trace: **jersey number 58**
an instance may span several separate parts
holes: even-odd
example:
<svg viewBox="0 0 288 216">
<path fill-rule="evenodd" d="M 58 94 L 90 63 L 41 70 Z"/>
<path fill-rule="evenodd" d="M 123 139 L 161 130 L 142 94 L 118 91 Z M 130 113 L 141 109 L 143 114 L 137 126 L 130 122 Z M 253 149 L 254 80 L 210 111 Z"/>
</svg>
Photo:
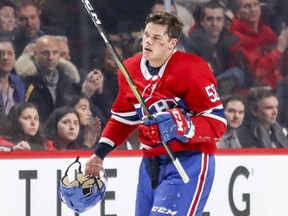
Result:
<svg viewBox="0 0 288 216">
<path fill-rule="evenodd" d="M 219 100 L 220 100 L 219 96 L 214 85 L 214 84 L 209 85 L 211 86 L 206 86 L 205 89 L 207 94 L 210 99 L 211 102 L 215 102 Z"/>
</svg>

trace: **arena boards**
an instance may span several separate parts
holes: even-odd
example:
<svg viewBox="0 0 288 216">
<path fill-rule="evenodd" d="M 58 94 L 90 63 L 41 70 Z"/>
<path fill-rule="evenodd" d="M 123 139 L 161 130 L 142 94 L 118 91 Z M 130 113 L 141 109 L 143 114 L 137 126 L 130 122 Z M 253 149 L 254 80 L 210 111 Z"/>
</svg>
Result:
<svg viewBox="0 0 288 216">
<path fill-rule="evenodd" d="M 255 149 L 251 150 L 247 149 L 239 150 L 220 150 L 216 155 L 216 159 L 217 163 L 215 181 L 207 204 L 203 216 L 215 216 L 250 215 L 255 216 L 288 215 L 288 206 L 286 203 L 288 191 L 287 183 L 288 181 L 288 174 L 286 165 L 288 164 L 288 150 L 275 149 L 271 150 Z M 74 212 L 60 202 L 57 192 L 59 179 L 69 164 L 79 155 L 83 166 L 91 153 L 88 151 L 69 151 L 65 152 L 16 152 L 0 153 L 0 169 L 1 173 L 0 184 L 3 186 L 0 195 L 1 211 L 1 215 L 10 216 L 33 216 L 37 215 L 46 216 L 75 216 Z M 109 180 L 105 202 L 97 204 L 97 206 L 81 215 L 86 216 L 93 216 L 97 215 L 102 216 L 133 216 L 134 212 L 135 194 L 138 175 L 137 172 L 141 157 L 141 151 L 119 151 L 112 152 L 105 160 L 104 163 Z M 173 212 L 162 215 L 178 215 Z M 161 211 L 165 211 L 159 207 Z"/>
</svg>

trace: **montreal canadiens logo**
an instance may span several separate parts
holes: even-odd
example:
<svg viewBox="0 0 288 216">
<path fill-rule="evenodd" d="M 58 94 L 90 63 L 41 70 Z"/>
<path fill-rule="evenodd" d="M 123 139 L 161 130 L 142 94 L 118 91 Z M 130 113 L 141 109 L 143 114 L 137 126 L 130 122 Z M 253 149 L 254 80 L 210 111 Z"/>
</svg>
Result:
<svg viewBox="0 0 288 216">
<path fill-rule="evenodd" d="M 174 98 L 159 99 L 154 97 L 150 97 L 145 99 L 145 102 L 148 108 L 152 114 L 160 112 L 164 112 L 170 109 L 177 107 L 178 104 L 177 103 Z M 138 104 L 139 105 L 135 106 L 138 115 L 141 120 L 146 115 L 143 110 L 141 106 Z"/>
</svg>

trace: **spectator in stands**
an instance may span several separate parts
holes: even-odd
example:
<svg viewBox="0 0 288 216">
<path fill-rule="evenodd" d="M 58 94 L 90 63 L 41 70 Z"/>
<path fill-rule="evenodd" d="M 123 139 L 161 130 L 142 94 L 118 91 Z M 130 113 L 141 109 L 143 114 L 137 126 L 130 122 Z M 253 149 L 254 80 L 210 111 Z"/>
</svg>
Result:
<svg viewBox="0 0 288 216">
<path fill-rule="evenodd" d="M 0 36 L 6 36 L 14 40 L 15 36 L 16 18 L 16 8 L 14 4 L 12 2 L 8 1 L 1 1 L 0 4 Z"/>
<path fill-rule="evenodd" d="M 15 67 L 17 74 L 23 78 L 26 89 L 26 100 L 37 105 L 41 121 L 45 122 L 45 121 L 52 111 L 59 105 L 65 93 L 70 93 L 77 92 L 78 88 L 76 86 L 80 80 L 77 68 L 70 62 L 60 58 L 58 43 L 54 36 L 45 35 L 36 40 L 34 53 L 30 54 L 25 54 L 18 58 Z"/>
<path fill-rule="evenodd" d="M 11 108 L 15 103 L 20 102 L 24 102 L 25 98 L 25 89 L 24 84 L 22 80 L 19 76 L 15 75 L 14 69 L 15 61 L 16 61 L 15 56 L 15 52 L 13 43 L 11 39 L 7 37 L 0 37 L 0 127 L 4 123 L 7 116 Z"/>
<path fill-rule="evenodd" d="M 245 115 L 245 119 L 242 125 L 237 132 L 240 143 L 243 148 L 288 148 L 287 131 L 277 122 L 278 106 L 278 102 L 277 98 L 273 92 L 265 87 L 256 87 L 251 89 L 248 96 L 246 107 L 247 107 L 247 111 Z"/>
<path fill-rule="evenodd" d="M 82 85 L 82 94 L 84 95 L 91 100 L 91 98 L 97 98 L 97 95 L 101 95 L 103 94 L 104 82 L 104 78 L 103 74 L 100 69 L 94 68 L 87 76 L 83 84 Z M 94 101 L 92 101 L 90 105 L 91 107 L 92 115 L 94 116 L 98 116 L 101 120 L 102 126 L 105 126 L 108 119 L 107 118 L 102 112 L 102 104 L 99 104 Z"/>
<path fill-rule="evenodd" d="M 230 95 L 222 99 L 222 101 L 224 108 L 224 113 L 226 117 L 227 121 L 227 131 L 218 143 L 218 148 L 241 148 L 241 147 L 237 134 L 237 130 L 242 124 L 244 117 L 245 108 L 245 104 L 243 99 L 241 96 L 235 95 Z"/>
<path fill-rule="evenodd" d="M 68 43 L 68 38 L 65 36 L 55 36 L 55 37 L 58 41 L 59 49 L 60 53 L 60 57 L 68 61 L 71 61 L 70 51 Z"/>
<path fill-rule="evenodd" d="M 44 150 L 44 138 L 42 134 L 41 134 L 39 117 L 37 109 L 34 104 L 23 102 L 25 103 L 16 103 L 11 109 L 8 115 L 7 122 L 6 120 L 5 125 L 0 132 L 0 151 L 21 151 L 40 150 Z"/>
<path fill-rule="evenodd" d="M 66 95 L 64 98 L 63 105 L 72 107 L 77 111 L 79 115 L 80 125 L 80 132 L 78 138 L 78 143 L 84 147 L 82 148 L 86 148 L 88 149 L 93 148 L 94 145 L 99 137 L 99 136 L 101 132 L 101 121 L 99 117 L 93 117 L 90 108 L 90 102 L 88 97 L 81 95 L 77 95 L 73 94 L 75 95 Z"/>
<path fill-rule="evenodd" d="M 99 116 L 101 120 L 103 129 L 111 115 L 110 111 L 113 103 L 118 93 L 118 66 L 108 48 L 105 46 L 97 50 L 96 56 L 94 61 L 95 63 L 95 67 L 88 75 L 82 86 L 82 90 L 83 94 L 90 98 L 92 103 L 91 108 L 93 115 Z M 138 131 L 134 131 L 129 138 L 127 145 L 122 145 L 129 149 L 139 149 L 139 145 L 140 143 L 137 135 Z M 122 47 L 115 43 L 115 49 L 121 59 L 123 59 L 123 52 Z M 101 118 L 101 116 L 105 118 Z"/>
<path fill-rule="evenodd" d="M 99 106 L 104 117 L 106 122 L 110 118 L 111 114 L 110 110 L 115 100 L 118 93 L 118 66 L 107 46 L 101 46 L 97 51 L 94 62 L 95 64 L 95 68 L 99 68 L 100 70 L 94 68 L 93 72 L 88 74 L 87 79 L 91 78 L 95 80 L 99 87 L 95 92 L 90 92 L 90 97 L 91 101 L 95 106 Z M 124 58 L 123 50 L 121 46 L 117 44 L 114 44 L 114 47 L 117 53 L 121 60 L 125 59 Z M 87 83 L 82 84 L 85 86 Z M 104 77 L 101 77 L 101 73 L 102 75 Z M 103 78 L 103 82 L 102 81 Z"/>
<path fill-rule="evenodd" d="M 19 2 L 20 4 L 18 8 L 18 22 L 17 26 L 19 30 L 19 31 L 15 39 L 15 44 L 17 48 L 16 53 L 17 57 L 21 55 L 24 50 L 25 50 L 25 52 L 33 50 L 36 40 L 40 37 L 46 34 L 53 35 L 61 35 L 65 33 L 62 30 L 54 28 L 50 28 L 41 26 L 41 22 L 40 17 L 41 12 L 40 3 L 32 0 L 27 0 L 29 1 L 21 1 Z"/>
<path fill-rule="evenodd" d="M 281 58 L 286 56 L 284 54 L 288 44 L 288 28 L 283 25 L 279 36 L 277 37 L 270 27 L 265 24 L 261 19 L 261 12 L 259 0 L 234 0 L 231 6 L 234 12 L 235 16 L 229 29 L 241 39 L 241 58 L 235 60 L 244 66 L 245 75 L 247 87 L 259 86 L 269 86 L 274 90 L 279 81 L 283 79 L 283 78 L 280 72 L 281 67 Z"/>
<path fill-rule="evenodd" d="M 57 108 L 52 112 L 47 121 L 45 125 L 45 136 L 47 141 L 46 145 L 46 149 L 51 151 L 58 150 L 70 150 L 81 149 L 80 145 L 78 144 L 77 139 L 80 129 L 80 122 L 78 112 L 74 108 L 66 106 L 62 106 Z"/>
<path fill-rule="evenodd" d="M 71 59 L 70 53 L 69 42 L 67 37 L 65 36 L 55 36 L 55 37 L 58 41 L 59 49 L 60 53 L 60 57 L 64 59 L 73 63 Z M 78 72 L 80 76 L 80 83 L 83 83 L 87 75 L 87 72 L 83 69 L 78 67 Z"/>
<path fill-rule="evenodd" d="M 209 64 L 214 74 L 218 81 L 218 92 L 220 96 L 226 95 L 231 93 L 235 88 L 243 85 L 244 77 L 244 72 L 238 67 L 232 67 L 231 64 L 232 64 L 229 60 L 234 52 L 240 48 L 239 38 L 235 35 L 230 32 L 225 26 L 225 10 L 222 4 L 217 1 L 211 1 L 201 6 L 200 17 L 200 22 L 198 26 L 189 34 L 189 38 L 188 42 L 186 46 L 186 51 L 193 53 L 205 59 Z"/>
<path fill-rule="evenodd" d="M 164 5 L 164 1 L 162 0 L 155 0 L 153 6 L 152 4 L 151 13 L 161 12 L 165 11 Z M 172 0 L 171 2 L 170 9 L 170 13 L 175 14 L 173 15 L 177 15 L 177 10 L 174 2 Z"/>
</svg>

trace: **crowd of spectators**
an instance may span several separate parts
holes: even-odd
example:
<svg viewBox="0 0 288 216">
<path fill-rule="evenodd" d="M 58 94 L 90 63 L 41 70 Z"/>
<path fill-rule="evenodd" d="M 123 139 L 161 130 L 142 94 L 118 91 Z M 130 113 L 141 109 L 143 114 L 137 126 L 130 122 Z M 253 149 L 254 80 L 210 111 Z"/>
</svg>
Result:
<svg viewBox="0 0 288 216">
<path fill-rule="evenodd" d="M 44 0 L 0 0 L 0 151 L 90 149 L 96 145 L 101 133 L 111 115 L 110 111 L 118 91 L 118 66 L 88 15 L 81 1 L 75 0 L 64 1 Z M 218 148 L 288 148 L 286 127 L 288 129 L 288 102 L 287 98 L 288 84 L 287 62 L 288 30 L 286 26 L 288 3 L 280 0 L 211 0 L 171 1 L 169 5 L 164 0 L 134 1 L 124 0 L 118 1 L 99 0 L 91 2 L 100 19 L 109 38 L 122 61 L 142 52 L 143 23 L 147 14 L 167 10 L 181 18 L 185 25 L 176 49 L 198 55 L 208 62 L 218 82 L 218 93 L 223 102 L 228 126 L 227 132 L 218 143 Z M 127 141 L 126 149 L 137 149 L 139 143 L 136 130 Z"/>
</svg>

